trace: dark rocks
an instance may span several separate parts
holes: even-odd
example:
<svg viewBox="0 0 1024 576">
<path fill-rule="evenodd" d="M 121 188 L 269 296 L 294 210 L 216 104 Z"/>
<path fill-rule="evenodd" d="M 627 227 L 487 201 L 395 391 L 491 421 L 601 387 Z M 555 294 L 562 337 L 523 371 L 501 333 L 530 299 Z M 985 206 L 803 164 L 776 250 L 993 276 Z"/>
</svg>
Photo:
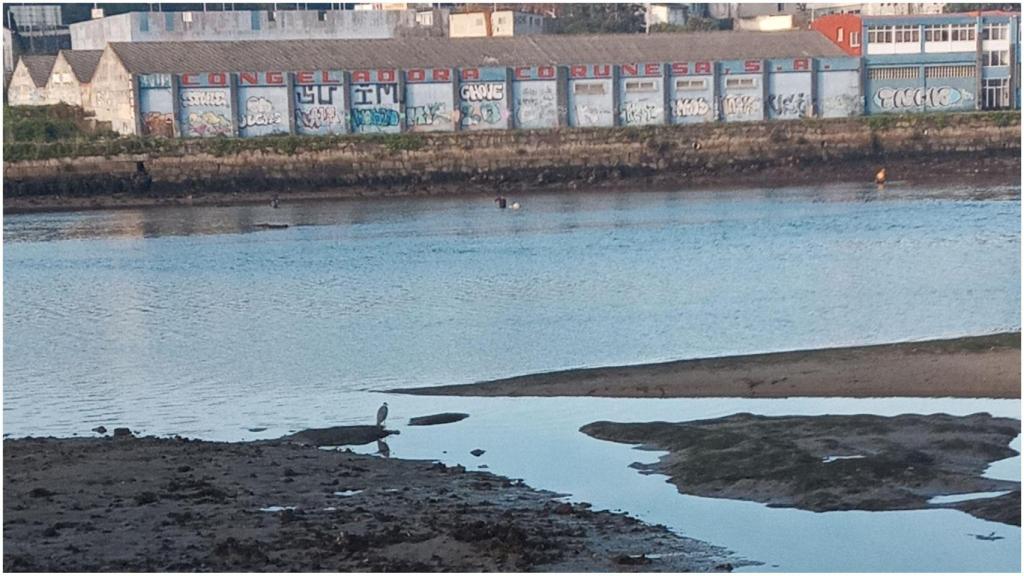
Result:
<svg viewBox="0 0 1024 576">
<path fill-rule="evenodd" d="M 103 426 L 99 426 L 97 427 L 92 429 L 92 431 L 97 433 L 100 434 L 105 434 L 107 433 L 107 429 Z"/>
<path fill-rule="evenodd" d="M 482 456 L 485 452 L 485 450 L 477 448 L 471 451 L 470 454 L 476 457 L 478 457 Z"/>
<path fill-rule="evenodd" d="M 469 417 L 469 415 L 464 413 L 441 413 L 437 414 L 411 418 L 409 421 L 409 426 L 423 426 L 443 424 L 457 422 Z"/>
<path fill-rule="evenodd" d="M 55 495 L 56 493 L 43 487 L 38 487 L 33 489 L 29 492 L 29 496 L 36 498 L 47 498 Z"/>
<path fill-rule="evenodd" d="M 113 429 L 113 436 L 116 438 L 128 438 L 133 436 L 132 432 L 129 428 L 125 427 L 121 427 Z"/>
<path fill-rule="evenodd" d="M 392 434 L 398 434 L 397 431 L 386 430 L 382 427 L 367 425 L 361 426 L 340 426 L 318 429 L 307 429 L 281 438 L 278 440 L 302 444 L 320 446 L 364 445 L 381 439 Z"/>
<path fill-rule="evenodd" d="M 572 514 L 574 510 L 572 505 L 568 503 L 560 503 L 554 507 L 553 512 L 560 515 L 567 515 Z"/>
</svg>

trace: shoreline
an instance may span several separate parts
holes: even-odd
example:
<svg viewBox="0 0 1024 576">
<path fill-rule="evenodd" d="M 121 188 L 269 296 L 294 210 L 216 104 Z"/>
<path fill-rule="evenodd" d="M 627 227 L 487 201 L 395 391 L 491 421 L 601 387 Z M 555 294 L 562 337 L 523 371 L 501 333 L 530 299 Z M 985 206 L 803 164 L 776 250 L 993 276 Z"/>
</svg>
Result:
<svg viewBox="0 0 1024 576">
<path fill-rule="evenodd" d="M 666 527 L 647 524 L 625 514 L 592 511 L 589 504 L 560 502 L 557 495 L 494 474 L 426 461 L 381 458 L 282 442 L 208 442 L 195 440 L 128 436 L 112 438 L 32 438 L 4 439 L 4 570 L 20 572 L 81 571 L 239 571 L 508 572 L 730 571 L 734 565 L 750 564 L 719 547 L 671 533 Z"/>
<path fill-rule="evenodd" d="M 683 360 L 636 365 L 575 369 L 519 376 L 469 384 L 392 389 L 386 392 L 420 395 L 486 396 L 529 396 L 538 397 L 571 396 L 641 398 L 732 397 L 755 398 L 814 397 L 890 397 L 1021 398 L 1020 331 L 950 339 Z"/>
<path fill-rule="evenodd" d="M 520 181 L 477 181 L 473 179 L 431 183 L 370 183 L 327 188 L 314 186 L 304 190 L 289 182 L 255 189 L 240 188 L 230 192 L 215 183 L 209 189 L 176 187 L 162 192 L 136 193 L 131 192 L 78 195 L 48 194 L 4 197 L 4 213 L 15 214 L 99 210 L 141 209 L 165 206 L 219 207 L 268 204 L 274 195 L 279 195 L 281 203 L 374 198 L 415 197 L 462 197 L 541 193 L 585 194 L 589 192 L 626 192 L 637 189 L 648 191 L 688 191 L 719 187 L 732 190 L 754 186 L 762 188 L 801 186 L 820 184 L 873 184 L 873 176 L 879 167 L 886 167 L 891 186 L 940 184 L 1011 185 L 1020 183 L 1021 156 L 1017 153 L 1008 155 L 964 154 L 952 157 L 883 159 L 869 158 L 828 161 L 826 170 L 815 164 L 739 167 L 733 172 L 693 173 L 681 172 L 648 173 L 596 179 L 591 175 L 572 174 L 538 182 L 536 178 L 527 178 Z"/>
</svg>

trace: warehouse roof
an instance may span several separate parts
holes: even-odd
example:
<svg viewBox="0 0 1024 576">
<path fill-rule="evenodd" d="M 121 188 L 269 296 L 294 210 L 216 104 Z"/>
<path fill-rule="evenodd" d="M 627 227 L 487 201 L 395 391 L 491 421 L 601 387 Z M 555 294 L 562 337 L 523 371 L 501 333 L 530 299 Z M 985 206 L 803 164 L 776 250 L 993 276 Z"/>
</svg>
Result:
<svg viewBox="0 0 1024 576">
<path fill-rule="evenodd" d="M 71 68 L 76 78 L 80 82 L 90 82 L 96 69 L 103 52 L 102 50 L 62 50 L 61 53 Z"/>
<path fill-rule="evenodd" d="M 110 47 L 131 73 L 185 73 L 219 71 L 260 70 L 399 68 L 585 64 L 802 57 L 843 57 L 845 53 L 817 31 L 789 32 L 713 32 L 678 34 L 547 35 L 501 38 L 427 38 L 335 40 L 110 43 Z"/>
<path fill-rule="evenodd" d="M 56 55 L 22 55 L 21 59 L 34 83 L 38 87 L 42 87 L 46 86 L 54 64 L 56 60 Z"/>
</svg>

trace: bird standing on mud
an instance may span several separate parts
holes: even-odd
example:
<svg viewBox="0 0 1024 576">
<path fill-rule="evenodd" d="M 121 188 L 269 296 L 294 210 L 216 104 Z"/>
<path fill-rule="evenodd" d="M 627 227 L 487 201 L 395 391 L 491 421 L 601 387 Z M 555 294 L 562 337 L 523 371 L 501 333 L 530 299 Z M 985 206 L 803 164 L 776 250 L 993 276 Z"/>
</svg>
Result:
<svg viewBox="0 0 1024 576">
<path fill-rule="evenodd" d="M 385 401 L 382 406 L 378 409 L 376 419 L 376 425 L 381 428 L 388 414 L 388 406 Z"/>
</svg>

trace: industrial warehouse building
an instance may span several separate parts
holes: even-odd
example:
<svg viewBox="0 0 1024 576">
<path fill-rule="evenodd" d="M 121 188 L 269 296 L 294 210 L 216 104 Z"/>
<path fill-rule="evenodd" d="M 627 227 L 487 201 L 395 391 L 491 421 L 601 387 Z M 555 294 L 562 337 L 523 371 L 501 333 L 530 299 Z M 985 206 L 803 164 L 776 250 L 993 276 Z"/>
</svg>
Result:
<svg viewBox="0 0 1024 576">
<path fill-rule="evenodd" d="M 643 35 L 539 36 L 475 39 L 412 38 L 377 40 L 111 43 L 100 53 L 84 104 L 119 133 L 174 137 L 253 136 L 282 133 L 303 134 L 377 133 L 674 124 L 850 116 L 891 112 L 957 110 L 1004 107 L 1004 101 L 977 97 L 990 79 L 1005 78 L 1016 92 L 1012 66 L 1001 76 L 980 62 L 981 47 L 976 48 L 973 68 L 963 51 L 910 53 L 904 46 L 885 49 L 887 34 L 874 31 L 877 26 L 906 26 L 865 18 L 861 24 L 865 55 L 855 55 L 823 31 L 765 33 L 739 32 Z M 974 17 L 976 36 L 1002 34 L 998 21 Z M 1012 54 L 1016 54 L 1019 17 L 1010 14 L 1005 36 Z M 954 42 L 951 27 L 946 37 L 952 48 L 961 49 L 959 27 Z M 925 48 L 941 40 L 919 41 Z M 897 35 L 905 45 L 904 28 Z"/>
<path fill-rule="evenodd" d="M 811 25 L 850 55 L 864 58 L 865 112 L 869 114 L 943 108 L 986 109 L 1019 108 L 1020 32 L 1020 13 L 985 11 L 969 13 L 892 16 L 862 16 L 851 14 L 837 14 L 820 18 Z"/>
</svg>

